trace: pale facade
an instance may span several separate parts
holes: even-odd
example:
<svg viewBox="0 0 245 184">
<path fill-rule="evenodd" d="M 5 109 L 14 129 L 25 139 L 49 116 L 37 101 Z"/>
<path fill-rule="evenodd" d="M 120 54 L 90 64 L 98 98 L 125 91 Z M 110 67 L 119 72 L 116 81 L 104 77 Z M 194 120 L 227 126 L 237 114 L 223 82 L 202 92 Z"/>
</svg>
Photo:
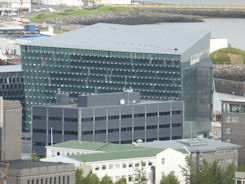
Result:
<svg viewBox="0 0 245 184">
<path fill-rule="evenodd" d="M 82 168 L 85 175 L 91 170 L 101 179 L 106 175 L 110 177 L 114 183 L 121 178 L 125 178 L 128 184 L 133 184 L 134 175 L 137 169 L 144 167 L 146 174 L 148 178 L 148 184 L 156 183 L 156 184 L 160 183 L 161 179 L 166 176 L 171 172 L 174 172 L 181 184 L 186 183 L 181 171 L 181 167 L 185 167 L 185 157 L 190 154 L 186 150 L 178 151 L 169 148 L 160 150 L 155 153 L 150 154 L 146 156 L 142 155 L 142 152 L 139 152 L 141 146 L 135 146 L 136 150 L 135 151 L 133 147 L 130 151 L 133 155 L 126 156 L 129 150 L 122 150 L 126 148 L 124 148 L 120 151 L 119 147 L 124 145 L 118 145 L 118 150 L 113 152 L 113 158 L 110 158 L 111 150 L 108 146 L 105 150 L 101 149 L 101 151 L 85 149 L 78 149 L 64 148 L 48 146 L 46 148 L 47 152 L 47 158 L 41 159 L 41 161 L 50 162 L 58 162 L 69 163 L 73 164 L 78 168 Z M 116 157 L 119 152 L 123 152 L 124 158 Z M 143 151 L 147 152 L 150 150 L 142 147 Z"/>
</svg>

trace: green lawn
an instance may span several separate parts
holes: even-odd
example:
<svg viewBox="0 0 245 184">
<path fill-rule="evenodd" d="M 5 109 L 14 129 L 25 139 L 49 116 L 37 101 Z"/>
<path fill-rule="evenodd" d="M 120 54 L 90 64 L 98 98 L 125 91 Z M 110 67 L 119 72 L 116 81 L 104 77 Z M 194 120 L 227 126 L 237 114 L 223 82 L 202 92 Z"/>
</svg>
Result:
<svg viewBox="0 0 245 184">
<path fill-rule="evenodd" d="M 35 16 L 30 17 L 30 20 L 33 22 L 41 22 L 48 18 L 60 18 L 68 16 L 77 16 L 81 15 L 96 14 L 104 13 L 113 12 L 117 13 L 124 12 L 134 11 L 135 10 L 131 8 L 113 7 L 108 6 L 104 6 L 102 7 L 90 9 L 76 9 L 66 10 L 61 12 L 49 14 L 42 14 Z"/>
<path fill-rule="evenodd" d="M 233 55 L 240 57 L 244 65 L 245 63 L 245 51 L 240 49 L 234 48 L 222 48 L 224 49 L 220 49 L 211 53 L 210 56 L 210 57 L 214 64 L 230 64 L 235 62 L 237 61 L 232 60 L 228 54 L 235 54 Z"/>
</svg>

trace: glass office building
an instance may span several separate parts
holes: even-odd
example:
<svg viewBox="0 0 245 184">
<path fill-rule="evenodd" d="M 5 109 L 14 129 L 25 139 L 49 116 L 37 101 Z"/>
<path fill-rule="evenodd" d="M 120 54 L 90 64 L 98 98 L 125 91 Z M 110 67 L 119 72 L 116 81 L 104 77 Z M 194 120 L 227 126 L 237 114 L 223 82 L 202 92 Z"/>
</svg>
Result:
<svg viewBox="0 0 245 184">
<path fill-rule="evenodd" d="M 0 96 L 1 96 L 6 100 L 18 100 L 21 102 L 22 108 L 24 105 L 24 85 L 23 72 L 21 66 L 22 65 L 3 65 L 5 66 L 0 66 Z M 24 109 L 22 109 L 23 120 L 25 121 L 25 115 L 26 113 Z M 25 126 L 24 124 L 23 127 Z"/>
<path fill-rule="evenodd" d="M 170 29 L 162 25 L 149 25 L 135 26 L 104 24 L 97 24 L 66 33 L 52 38 L 48 38 L 26 44 L 21 46 L 22 63 L 24 72 L 25 100 L 25 104 L 26 114 L 30 121 L 31 114 L 30 110 L 32 105 L 42 105 L 55 103 L 55 95 L 58 91 L 67 92 L 75 101 L 78 95 L 83 94 L 115 92 L 120 92 L 125 88 L 129 88 L 136 92 L 140 92 L 142 99 L 167 100 L 185 100 L 184 96 L 194 92 L 183 89 L 183 86 L 191 80 L 185 77 L 193 68 L 202 67 L 200 63 L 207 63 L 208 59 L 208 55 L 210 34 L 206 32 L 174 29 Z M 207 99 L 207 106 L 205 110 L 209 112 L 208 117 L 203 118 L 210 123 L 211 111 L 211 100 Z M 197 104 L 187 100 L 185 103 L 185 108 L 191 110 L 196 109 Z M 212 82 L 205 86 L 210 97 L 212 92 Z M 212 75 L 212 64 L 207 66 L 209 75 L 211 81 Z M 194 114 L 190 121 L 196 121 L 198 114 Z M 196 94 L 198 88 L 192 88 Z M 184 112 L 188 116 L 192 112 Z M 189 104 L 193 107 L 188 108 Z"/>
</svg>

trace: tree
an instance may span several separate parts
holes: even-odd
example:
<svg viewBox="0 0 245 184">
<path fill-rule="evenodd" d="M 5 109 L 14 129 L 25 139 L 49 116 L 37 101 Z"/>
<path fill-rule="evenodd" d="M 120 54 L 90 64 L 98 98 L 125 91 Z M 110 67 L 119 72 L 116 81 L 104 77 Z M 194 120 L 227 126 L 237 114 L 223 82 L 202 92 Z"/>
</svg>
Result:
<svg viewBox="0 0 245 184">
<path fill-rule="evenodd" d="M 178 184 L 181 182 L 179 182 L 177 177 L 175 176 L 173 172 L 170 172 L 166 177 L 162 178 L 162 181 L 161 179 L 160 184 Z"/>
<path fill-rule="evenodd" d="M 223 184 L 234 184 L 234 182 L 233 178 L 235 178 L 235 174 L 236 168 L 234 164 L 229 164 L 224 173 L 224 181 L 225 183 Z"/>
<path fill-rule="evenodd" d="M 186 168 L 182 168 L 183 175 L 185 176 L 186 184 L 232 184 L 234 183 L 232 179 L 234 178 L 235 168 L 234 164 L 229 165 L 225 170 L 220 167 L 216 161 L 209 163 L 205 160 L 203 160 L 201 164 L 197 167 L 195 163 L 194 164 L 191 157 L 187 157 L 186 162 L 187 165 Z"/>
<path fill-rule="evenodd" d="M 147 184 L 148 179 L 146 174 L 145 165 L 144 167 L 144 162 L 141 162 L 141 167 L 134 168 L 134 184 Z"/>
<path fill-rule="evenodd" d="M 40 156 L 34 151 L 31 156 L 31 160 L 34 161 L 39 161 L 40 160 Z"/>
<path fill-rule="evenodd" d="M 245 172 L 245 165 L 242 163 L 239 168 L 240 173 L 241 172 Z"/>
<path fill-rule="evenodd" d="M 125 178 L 121 178 L 114 184 L 127 184 L 127 180 Z"/>
<path fill-rule="evenodd" d="M 78 168 L 76 171 L 76 184 L 81 184 L 84 178 L 83 177 L 83 170 Z"/>
<path fill-rule="evenodd" d="M 100 183 L 101 184 L 113 184 L 113 182 L 110 177 L 106 175 L 106 176 L 103 177 Z"/>
<path fill-rule="evenodd" d="M 82 180 L 82 184 L 84 183 L 85 184 L 100 184 L 100 180 L 99 180 L 98 176 L 91 171 L 90 171 L 88 175 Z"/>
</svg>

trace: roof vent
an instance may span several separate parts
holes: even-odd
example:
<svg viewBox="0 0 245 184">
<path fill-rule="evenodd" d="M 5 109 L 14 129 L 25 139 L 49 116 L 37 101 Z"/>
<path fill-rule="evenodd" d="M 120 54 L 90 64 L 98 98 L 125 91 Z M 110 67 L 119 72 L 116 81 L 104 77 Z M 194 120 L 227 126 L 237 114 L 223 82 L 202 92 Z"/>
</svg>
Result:
<svg viewBox="0 0 245 184">
<path fill-rule="evenodd" d="M 192 138 L 194 139 L 189 139 L 188 142 L 189 145 L 192 146 L 201 146 L 209 144 L 208 143 L 208 142 L 201 138 Z"/>
<path fill-rule="evenodd" d="M 142 143 L 144 141 L 141 139 L 139 139 L 135 142 L 138 143 Z"/>
</svg>

